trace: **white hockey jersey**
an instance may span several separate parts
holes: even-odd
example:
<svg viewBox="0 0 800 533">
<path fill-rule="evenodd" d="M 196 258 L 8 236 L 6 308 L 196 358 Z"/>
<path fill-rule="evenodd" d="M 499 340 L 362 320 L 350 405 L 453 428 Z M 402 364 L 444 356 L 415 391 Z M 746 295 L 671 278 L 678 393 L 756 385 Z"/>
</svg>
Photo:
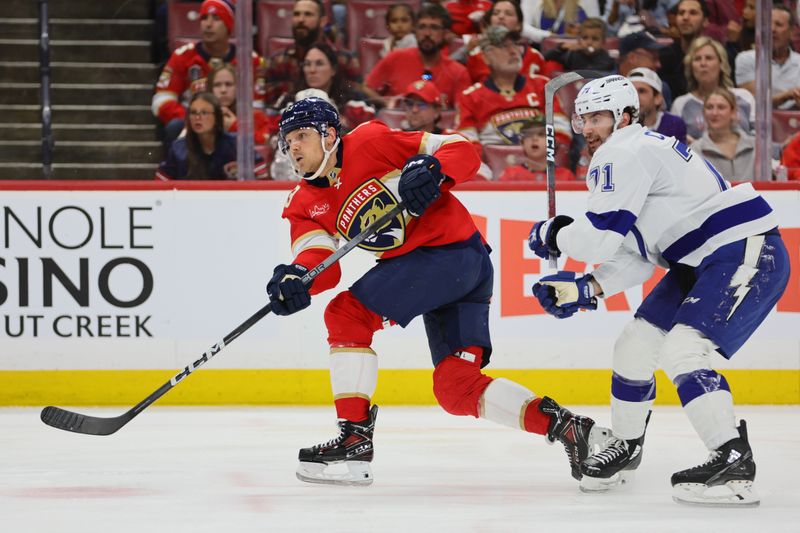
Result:
<svg viewBox="0 0 800 533">
<path fill-rule="evenodd" d="M 664 137 L 637 124 L 622 128 L 613 133 L 595 153 L 590 163 L 586 178 L 589 195 L 587 212 L 557 234 L 557 245 L 563 253 L 578 260 L 600 265 L 592 274 L 608 296 L 644 282 L 651 276 L 655 264 L 667 268 L 676 263 L 694 266 L 719 247 L 777 227 L 777 218 L 769 205 L 748 183 L 733 187 L 703 158 L 673 137 Z"/>
</svg>

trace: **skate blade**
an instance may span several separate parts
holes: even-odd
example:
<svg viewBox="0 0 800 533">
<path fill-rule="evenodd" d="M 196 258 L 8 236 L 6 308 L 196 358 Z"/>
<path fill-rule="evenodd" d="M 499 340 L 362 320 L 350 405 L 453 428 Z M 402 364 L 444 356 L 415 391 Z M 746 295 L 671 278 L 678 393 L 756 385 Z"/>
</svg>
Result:
<svg viewBox="0 0 800 533">
<path fill-rule="evenodd" d="M 673 487 L 673 500 L 681 504 L 712 507 L 754 507 L 760 505 L 760 498 L 753 486 L 753 481 L 741 480 L 743 481 L 730 481 L 723 485 L 709 487 L 704 484 L 694 483 L 696 484 L 686 483 L 678 484 Z"/>
<path fill-rule="evenodd" d="M 579 487 L 582 492 L 589 493 L 606 492 L 616 487 L 632 482 L 635 477 L 635 470 L 624 470 L 615 474 L 608 478 L 599 478 L 593 477 L 583 474 Z"/>
<path fill-rule="evenodd" d="M 299 480 L 310 483 L 335 485 L 350 486 L 367 486 L 373 484 L 373 478 L 370 463 L 363 461 L 343 461 L 343 462 L 327 464 L 323 463 L 304 462 L 300 462 L 296 471 L 296 475 Z"/>
</svg>

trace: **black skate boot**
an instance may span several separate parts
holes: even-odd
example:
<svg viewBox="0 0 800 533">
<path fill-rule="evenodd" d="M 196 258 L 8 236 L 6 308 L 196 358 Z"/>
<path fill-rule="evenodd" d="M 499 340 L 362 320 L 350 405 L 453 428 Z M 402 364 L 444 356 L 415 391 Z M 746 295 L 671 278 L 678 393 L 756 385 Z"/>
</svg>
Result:
<svg viewBox="0 0 800 533">
<path fill-rule="evenodd" d="M 610 429 L 597 426 L 591 418 L 574 414 L 548 397 L 543 397 L 538 407 L 541 412 L 548 415 L 551 419 L 546 436 L 548 442 L 553 443 L 557 440 L 563 445 L 568 456 L 572 476 L 579 481 L 581 477 L 580 463 L 611 434 Z"/>
<path fill-rule="evenodd" d="M 599 492 L 606 491 L 617 485 L 632 481 L 635 471 L 641 463 L 645 433 L 640 438 L 624 440 L 611 436 L 602 447 L 600 451 L 590 456 L 581 463 L 581 471 L 583 475 L 580 486 L 581 490 L 585 492 Z M 645 431 L 650 418 L 652 412 L 648 412 L 645 424 Z"/>
<path fill-rule="evenodd" d="M 756 467 L 748 440 L 745 421 L 741 420 L 738 428 L 739 438 L 732 439 L 713 451 L 705 463 L 673 474 L 671 481 L 673 488 L 673 499 L 680 503 L 715 506 L 758 506 L 761 500 L 753 487 L 756 471 Z"/>
<path fill-rule="evenodd" d="M 303 482 L 343 485 L 370 485 L 373 481 L 370 463 L 373 458 L 373 435 L 378 406 L 374 404 L 369 413 L 368 419 L 361 422 L 353 422 L 345 420 L 338 420 L 340 434 L 330 441 L 307 448 L 299 449 L 299 465 L 295 475 Z M 332 465 L 344 465 L 338 469 Z"/>
</svg>

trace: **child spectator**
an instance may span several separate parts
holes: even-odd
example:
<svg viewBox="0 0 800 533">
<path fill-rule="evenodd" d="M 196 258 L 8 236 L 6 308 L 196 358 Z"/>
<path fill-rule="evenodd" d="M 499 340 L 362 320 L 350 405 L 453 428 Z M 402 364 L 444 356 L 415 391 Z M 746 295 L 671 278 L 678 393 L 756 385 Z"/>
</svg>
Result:
<svg viewBox="0 0 800 533">
<path fill-rule="evenodd" d="M 665 136 L 672 136 L 686 144 L 686 125 L 680 117 L 663 111 L 664 103 L 662 92 L 662 81 L 654 71 L 645 67 L 631 69 L 627 76 L 633 83 L 637 90 L 640 106 L 639 115 L 642 125 Z"/>
<path fill-rule="evenodd" d="M 416 37 L 414 33 L 414 27 L 416 23 L 416 17 L 410 4 L 392 4 L 387 11 L 385 16 L 386 26 L 390 35 L 383 40 L 383 47 L 380 56 L 383 57 L 395 49 L 408 48 L 413 48 L 417 46 Z"/>
<path fill-rule="evenodd" d="M 601 18 L 588 18 L 581 23 L 580 27 L 579 38 L 574 42 L 567 44 L 562 43 L 556 48 L 545 54 L 545 59 L 549 61 L 555 61 L 562 65 L 562 71 L 568 71 L 583 69 L 588 69 L 611 72 L 615 70 L 616 66 L 615 62 L 610 56 L 605 48 L 606 28 Z"/>
<path fill-rule="evenodd" d="M 207 85 L 212 93 L 216 96 L 220 103 L 225 132 L 238 132 L 238 124 L 236 114 L 236 70 L 231 64 L 224 64 L 217 67 L 209 73 Z M 255 108 L 253 112 L 253 131 L 255 144 L 265 144 L 271 134 L 277 133 L 278 129 L 277 117 L 268 117 L 262 110 Z"/>
<path fill-rule="evenodd" d="M 508 166 L 500 177 L 498 181 L 546 181 L 546 157 L 547 153 L 545 127 L 545 120 L 543 114 L 533 118 L 520 129 L 521 144 L 526 159 L 520 164 Z M 568 169 L 561 166 L 556 166 L 555 171 L 556 180 L 576 180 L 575 175 Z"/>
<path fill-rule="evenodd" d="M 220 103 L 212 93 L 200 92 L 192 96 L 186 116 L 186 136 L 178 139 L 171 145 L 166 160 L 162 162 L 156 172 L 156 179 L 166 180 L 179 179 L 206 180 L 237 180 L 237 146 L 236 137 L 224 131 L 222 113 Z M 258 179 L 266 179 L 266 164 L 260 155 L 256 154 L 255 174 Z"/>
</svg>

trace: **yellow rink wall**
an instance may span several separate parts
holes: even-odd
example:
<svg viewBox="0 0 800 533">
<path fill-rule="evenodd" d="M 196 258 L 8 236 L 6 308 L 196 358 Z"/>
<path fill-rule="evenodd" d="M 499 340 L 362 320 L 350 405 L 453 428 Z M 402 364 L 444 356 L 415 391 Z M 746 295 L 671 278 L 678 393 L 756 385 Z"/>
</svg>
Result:
<svg viewBox="0 0 800 533">
<path fill-rule="evenodd" d="M 165 405 L 330 405 L 332 400 L 328 370 L 291 370 L 204 369 L 197 371 L 166 394 L 157 404 Z M 82 405 L 110 405 L 133 406 L 173 376 L 174 372 L 162 370 L 117 371 L 100 370 L 70 370 L 66 371 L 0 371 L 0 406 Z M 486 372 L 494 377 L 504 377 L 519 382 L 541 396 L 548 395 L 567 405 L 605 405 L 609 403 L 610 370 L 551 369 L 521 370 L 496 369 Z M 800 370 L 760 370 L 726 369 L 724 374 L 729 383 L 737 404 L 800 404 Z M 430 370 L 387 369 L 380 370 L 378 388 L 373 401 L 385 405 L 435 405 Z M 656 375 L 657 387 L 657 405 L 679 405 L 674 387 L 660 370 Z"/>
</svg>

